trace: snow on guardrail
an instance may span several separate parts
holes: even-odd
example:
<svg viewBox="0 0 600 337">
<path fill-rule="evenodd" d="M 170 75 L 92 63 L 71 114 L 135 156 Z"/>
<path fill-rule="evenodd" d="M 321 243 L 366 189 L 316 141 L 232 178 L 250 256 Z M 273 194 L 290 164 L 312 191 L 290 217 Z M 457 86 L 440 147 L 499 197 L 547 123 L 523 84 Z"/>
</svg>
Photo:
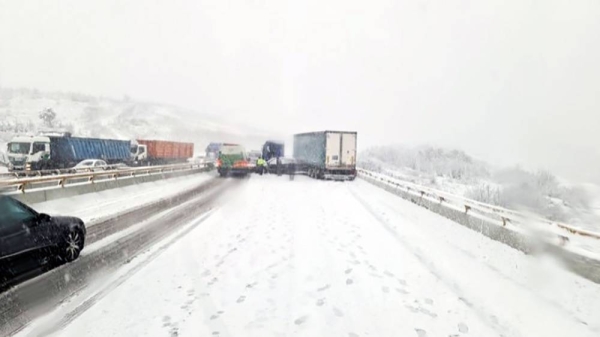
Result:
<svg viewBox="0 0 600 337">
<path fill-rule="evenodd" d="M 0 191 L 5 191 L 17 190 L 24 193 L 29 190 L 35 189 L 36 187 L 43 188 L 54 185 L 55 186 L 65 187 L 70 181 L 77 182 L 82 182 L 86 181 L 92 183 L 98 180 L 117 179 L 121 178 L 134 177 L 141 175 L 147 175 L 207 168 L 206 164 L 191 164 L 181 164 L 158 166 L 152 166 L 135 168 L 115 169 L 111 167 L 105 170 L 77 173 L 63 173 L 52 175 L 42 175 L 30 177 L 0 180 Z"/>
<path fill-rule="evenodd" d="M 443 191 L 401 180 L 381 174 L 363 169 L 357 168 L 359 173 L 370 177 L 397 188 L 402 188 L 416 197 L 434 199 L 439 202 L 462 209 L 465 213 L 474 212 L 487 217 L 501 220 L 504 227 L 509 223 L 514 225 L 533 224 L 546 226 L 544 230 L 554 232 L 559 238 L 559 244 L 564 246 L 570 241 L 569 234 L 582 236 L 600 240 L 600 233 L 582 229 L 566 224 L 556 222 L 533 215 L 488 204 Z"/>
</svg>

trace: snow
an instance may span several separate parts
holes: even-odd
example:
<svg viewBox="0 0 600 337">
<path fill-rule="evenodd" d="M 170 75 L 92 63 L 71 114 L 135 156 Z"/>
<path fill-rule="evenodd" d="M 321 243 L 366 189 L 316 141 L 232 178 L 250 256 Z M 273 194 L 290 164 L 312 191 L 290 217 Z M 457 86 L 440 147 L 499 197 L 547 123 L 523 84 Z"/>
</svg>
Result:
<svg viewBox="0 0 600 337">
<path fill-rule="evenodd" d="M 98 192 L 79 195 L 74 197 L 58 199 L 32 205 L 38 212 L 46 213 L 50 214 L 75 216 L 80 218 L 85 222 L 88 227 L 92 226 L 108 217 L 112 217 L 119 213 L 139 207 L 149 203 L 170 197 L 196 187 L 200 184 L 209 180 L 216 176 L 212 173 L 200 173 L 191 175 L 137 184 L 115 189 L 111 189 Z"/>
<path fill-rule="evenodd" d="M 165 104 L 152 103 L 136 101 L 129 98 L 117 99 L 72 93 L 52 92 L 41 92 L 37 90 L 0 88 L 0 146 L 17 134 L 35 134 L 38 130 L 47 129 L 39 118 L 39 112 L 49 107 L 56 111 L 57 117 L 53 124 L 55 129 L 70 130 L 74 136 L 125 139 L 159 139 L 195 142 L 195 153 L 203 153 L 206 145 L 211 141 L 248 143 L 259 145 L 267 138 L 263 131 L 250 125 L 237 125 L 228 121 L 223 121 L 220 117 Z"/>
<path fill-rule="evenodd" d="M 295 181 L 271 175 L 251 178 L 231 194 L 230 199 L 201 224 L 103 297 L 56 335 L 63 336 L 272 336 L 597 336 L 600 332 L 597 314 L 600 310 L 599 286 L 563 270 L 549 257 L 527 256 L 362 181 L 351 183 L 322 182 L 298 176 Z"/>
</svg>

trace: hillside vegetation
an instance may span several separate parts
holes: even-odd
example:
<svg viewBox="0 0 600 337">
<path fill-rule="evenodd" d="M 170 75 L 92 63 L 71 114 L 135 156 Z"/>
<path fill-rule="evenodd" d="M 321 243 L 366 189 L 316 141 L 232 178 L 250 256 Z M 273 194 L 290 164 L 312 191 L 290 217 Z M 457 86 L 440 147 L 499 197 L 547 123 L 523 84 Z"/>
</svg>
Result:
<svg viewBox="0 0 600 337">
<path fill-rule="evenodd" d="M 54 92 L 41 92 L 37 90 L 0 88 L 0 144 L 4 152 L 4 144 L 17 134 L 36 134 L 39 130 L 54 129 L 69 131 L 75 136 L 126 139 L 158 139 L 193 142 L 196 146 L 196 153 L 202 152 L 208 143 L 214 141 L 227 141 L 255 145 L 267 138 L 259 131 L 247 126 L 241 126 L 223 122 L 216 116 L 202 113 L 170 105 L 135 101 L 127 97 L 120 99 L 93 96 L 76 93 Z M 55 113 L 55 117 L 41 116 L 49 109 Z"/>
<path fill-rule="evenodd" d="M 529 211 L 549 219 L 579 225 L 586 228 L 595 228 L 599 218 L 591 207 L 593 200 L 584 187 L 563 184 L 550 172 L 542 170 L 535 172 L 528 171 L 520 167 L 496 168 L 472 157 L 462 151 L 444 149 L 427 146 L 416 147 L 398 146 L 380 146 L 368 149 L 360 153 L 358 166 L 405 180 L 443 190 L 483 202 L 519 210 Z"/>
</svg>

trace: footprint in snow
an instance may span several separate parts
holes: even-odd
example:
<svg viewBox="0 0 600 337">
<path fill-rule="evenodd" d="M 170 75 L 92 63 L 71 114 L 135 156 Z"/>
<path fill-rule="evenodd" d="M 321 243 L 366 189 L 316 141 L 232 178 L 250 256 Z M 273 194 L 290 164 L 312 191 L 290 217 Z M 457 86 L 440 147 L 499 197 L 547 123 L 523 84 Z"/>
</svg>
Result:
<svg viewBox="0 0 600 337">
<path fill-rule="evenodd" d="M 342 312 L 339 308 L 335 307 L 333 309 L 334 314 L 338 317 L 343 317 L 344 315 L 343 310 Z"/>
<path fill-rule="evenodd" d="M 351 332 L 348 334 L 348 337 L 360 337 L 358 334 Z"/>
<path fill-rule="evenodd" d="M 301 325 L 305 323 L 307 321 L 308 317 L 308 316 L 304 315 L 306 316 L 302 316 L 296 319 L 294 322 L 295 325 Z"/>
<path fill-rule="evenodd" d="M 422 307 L 418 308 L 418 311 L 433 318 L 436 318 L 437 316 L 437 314 L 433 313 L 428 310 L 424 308 L 420 308 Z"/>
<path fill-rule="evenodd" d="M 346 280 L 346 284 L 349 285 L 353 284 L 355 282 L 353 280 L 349 278 L 349 279 Z"/>
<path fill-rule="evenodd" d="M 425 301 L 427 304 L 431 305 L 433 304 L 433 300 L 429 298 L 426 298 Z"/>
<path fill-rule="evenodd" d="M 458 324 L 458 326 L 459 332 L 464 333 L 468 333 L 469 331 L 469 330 L 468 326 L 464 323 L 462 323 L 462 322 Z"/>
<path fill-rule="evenodd" d="M 247 296 L 240 296 L 237 300 L 236 302 L 239 303 L 243 303 L 245 301 L 246 297 Z"/>
<path fill-rule="evenodd" d="M 421 329 L 415 329 L 415 331 L 417 335 L 417 337 L 427 337 L 427 332 L 425 330 Z"/>
<path fill-rule="evenodd" d="M 345 274 L 350 274 L 351 273 L 353 269 L 351 268 L 349 268 L 345 270 Z"/>
<path fill-rule="evenodd" d="M 316 302 L 316 305 L 319 306 L 323 306 L 325 303 L 325 298 L 320 298 L 322 299 L 318 299 Z"/>
<path fill-rule="evenodd" d="M 403 295 L 409 294 L 409 292 L 402 288 L 395 288 L 398 293 L 405 294 Z"/>
<path fill-rule="evenodd" d="M 382 287 L 382 292 L 387 293 L 389 293 L 390 289 L 389 287 L 385 286 Z"/>
<path fill-rule="evenodd" d="M 326 284 L 326 285 L 322 287 L 317 289 L 318 292 L 321 292 L 326 290 L 330 288 L 330 284 Z"/>
</svg>

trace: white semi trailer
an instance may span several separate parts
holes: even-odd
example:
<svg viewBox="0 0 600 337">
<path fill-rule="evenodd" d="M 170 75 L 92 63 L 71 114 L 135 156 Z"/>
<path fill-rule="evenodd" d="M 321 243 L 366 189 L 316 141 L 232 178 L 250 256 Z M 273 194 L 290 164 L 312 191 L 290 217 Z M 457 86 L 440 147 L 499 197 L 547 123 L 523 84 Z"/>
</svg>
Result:
<svg viewBox="0 0 600 337">
<path fill-rule="evenodd" d="M 354 180 L 356 176 L 357 133 L 358 132 L 340 131 L 322 131 L 320 132 L 314 132 L 298 134 L 294 135 L 294 157 L 298 170 L 306 171 L 309 176 L 319 179 L 344 180 Z"/>
</svg>

